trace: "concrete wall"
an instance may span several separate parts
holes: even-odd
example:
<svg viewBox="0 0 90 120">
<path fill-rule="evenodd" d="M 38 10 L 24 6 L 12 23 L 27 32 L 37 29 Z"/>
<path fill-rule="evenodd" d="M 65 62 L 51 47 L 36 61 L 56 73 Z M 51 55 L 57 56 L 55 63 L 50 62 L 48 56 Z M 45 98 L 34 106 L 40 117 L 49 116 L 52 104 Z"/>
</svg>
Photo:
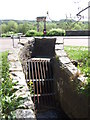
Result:
<svg viewBox="0 0 90 120">
<path fill-rule="evenodd" d="M 53 58 L 51 57 L 55 56 L 55 43 L 56 39 L 54 38 L 35 38 L 35 40 L 34 47 L 32 51 L 32 56 L 30 57 L 41 57 L 48 58 L 46 57 Z"/>
<path fill-rule="evenodd" d="M 59 37 L 55 38 L 57 39 L 53 38 L 37 38 L 35 43 L 35 40 L 29 41 L 24 46 L 21 53 L 20 54 L 21 60 L 23 63 L 32 57 L 50 57 L 54 59 L 52 59 L 53 65 L 54 83 L 54 89 L 56 93 L 56 101 L 57 105 L 60 105 L 67 115 L 72 118 L 88 118 L 88 97 L 85 96 L 81 94 L 78 94 L 77 90 L 77 86 L 80 85 L 84 85 L 85 83 L 86 82 L 84 77 L 80 76 L 80 72 L 78 70 L 72 63 L 68 57 L 64 50 L 63 41 L 63 39 Z"/>
<path fill-rule="evenodd" d="M 79 86 L 83 86 L 84 85 L 86 81 L 84 77 L 82 77 L 82 76 L 78 70 L 71 62 L 64 50 L 59 49 L 55 49 L 56 54 L 56 58 L 54 59 L 53 60 L 54 79 L 55 81 L 54 86 L 55 84 L 54 88 L 56 92 L 56 102 L 60 105 L 67 115 L 71 118 L 78 118 L 76 119 L 83 118 L 88 119 L 89 115 L 89 111 L 87 110 L 89 110 L 88 106 L 89 102 L 88 100 L 89 98 L 83 94 L 79 94 L 77 90 L 78 85 Z"/>
<path fill-rule="evenodd" d="M 80 30 L 76 31 L 66 31 L 66 36 L 90 36 L 90 31 L 88 30 Z"/>
</svg>

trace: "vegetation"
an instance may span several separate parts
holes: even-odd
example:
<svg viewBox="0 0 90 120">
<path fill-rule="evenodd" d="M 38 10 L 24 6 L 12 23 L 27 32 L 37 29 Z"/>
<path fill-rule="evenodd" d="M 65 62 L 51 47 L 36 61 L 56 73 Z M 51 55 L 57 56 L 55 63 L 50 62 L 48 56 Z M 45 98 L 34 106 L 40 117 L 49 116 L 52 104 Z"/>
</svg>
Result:
<svg viewBox="0 0 90 120">
<path fill-rule="evenodd" d="M 26 37 L 39 36 L 43 36 L 43 33 L 39 32 L 38 32 L 35 30 L 28 30 L 25 35 Z"/>
<path fill-rule="evenodd" d="M 26 98 L 18 97 L 16 96 L 15 92 L 19 89 L 20 89 L 19 87 L 18 89 L 14 87 L 17 86 L 18 82 L 14 82 L 10 77 L 9 70 L 9 64 L 7 59 L 8 53 L 9 52 L 2 52 L 4 53 L 0 53 L 0 64 L 1 62 L 0 67 L 0 71 L 1 69 L 0 74 L 0 118 L 4 118 L 6 120 L 10 119 L 14 117 L 14 112 L 12 111 L 15 111 L 18 107 L 19 109 L 19 106 L 24 102 L 22 101 Z"/>
<path fill-rule="evenodd" d="M 0 22 L 0 32 L 1 36 L 6 36 L 6 37 L 11 35 L 10 32 L 17 33 L 23 33 L 25 35 L 26 33 L 26 35 L 28 34 L 27 31 L 33 30 L 37 31 L 37 22 L 35 21 L 31 21 L 25 20 L 27 21 L 23 20 L 24 21 L 16 20 L 3 20 L 1 21 Z M 49 20 L 46 24 L 47 33 L 52 29 L 56 29 L 71 30 L 88 30 L 88 22 L 81 22 L 83 21 L 76 23 L 76 21 L 71 19 L 72 20 L 68 19 L 69 20 L 64 19 L 59 21 L 55 21 L 49 22 Z M 40 33 L 36 34 L 39 36 L 41 35 L 42 37 L 44 24 L 45 23 L 41 22 L 39 23 L 40 27 L 39 26 L 40 30 Z"/>
<path fill-rule="evenodd" d="M 64 48 L 68 55 L 70 59 L 77 60 L 78 64 L 78 68 L 81 70 L 82 74 L 85 74 L 83 75 L 87 78 L 87 82 L 88 82 L 86 86 L 79 89 L 81 89 L 81 92 L 83 92 L 88 95 L 90 95 L 90 54 L 89 53 L 90 51 L 88 51 L 88 47 L 77 47 L 65 46 Z"/>
<path fill-rule="evenodd" d="M 49 36 L 64 36 L 65 35 L 65 31 L 61 29 L 52 29 L 46 34 Z"/>
<path fill-rule="evenodd" d="M 61 29 L 51 29 L 51 30 L 47 32 L 45 36 L 64 36 L 65 35 L 65 31 Z M 36 30 L 28 30 L 25 35 L 26 37 L 39 36 L 44 36 L 44 33 L 35 31 Z"/>
</svg>

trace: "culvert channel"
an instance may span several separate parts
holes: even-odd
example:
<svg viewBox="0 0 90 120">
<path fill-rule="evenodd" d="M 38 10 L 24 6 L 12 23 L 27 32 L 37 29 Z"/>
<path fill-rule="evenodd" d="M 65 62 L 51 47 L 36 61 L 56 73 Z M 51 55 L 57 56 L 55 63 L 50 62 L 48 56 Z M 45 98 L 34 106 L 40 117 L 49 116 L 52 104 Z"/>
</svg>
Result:
<svg viewBox="0 0 90 120">
<path fill-rule="evenodd" d="M 53 53 L 50 57 L 50 52 L 46 52 L 48 51 L 46 49 L 47 43 L 50 46 L 51 45 L 52 41 L 50 40 L 49 42 L 44 40 L 44 41 L 41 41 L 39 38 L 38 42 L 41 44 L 38 44 L 38 46 L 35 44 L 34 45 L 34 50 L 32 51 L 32 55 L 30 59 L 28 59 L 25 67 L 26 71 L 25 73 L 26 81 L 30 89 L 32 98 L 35 108 L 36 117 L 37 119 L 41 118 L 45 118 L 49 119 L 51 118 L 55 119 L 59 118 L 60 120 L 65 119 L 63 118 L 69 119 L 61 108 L 57 106 L 57 104 L 55 98 L 55 93 L 54 84 L 55 80 L 53 74 Z M 52 47 L 52 50 L 49 46 L 49 49 L 50 51 L 54 51 L 54 47 Z M 35 38 L 36 42 L 35 43 L 37 43 L 37 38 L 36 40 Z M 44 43 L 45 42 L 45 45 L 40 43 Z M 46 53 L 49 53 L 49 56 L 48 54 Z M 55 47 L 55 42 L 54 45 Z M 45 50 L 44 48 L 45 46 Z"/>
<path fill-rule="evenodd" d="M 59 109 L 57 109 L 56 101 L 55 100 L 55 95 L 54 84 L 53 73 L 52 60 L 49 58 L 32 58 L 28 60 L 26 66 L 26 81 L 31 91 L 32 99 L 35 107 L 35 111 L 37 119 L 42 118 L 66 118 L 68 117 L 64 114 L 63 110 Z"/>
<path fill-rule="evenodd" d="M 50 106 L 54 107 L 55 105 L 55 93 L 53 87 L 53 75 L 52 66 L 49 58 L 30 58 L 32 59 L 28 60 L 26 67 L 27 71 L 26 80 L 28 85 L 30 86 L 32 94 L 32 99 L 35 105 L 35 109 L 38 110 L 36 109 L 40 109 L 45 106 Z"/>
</svg>

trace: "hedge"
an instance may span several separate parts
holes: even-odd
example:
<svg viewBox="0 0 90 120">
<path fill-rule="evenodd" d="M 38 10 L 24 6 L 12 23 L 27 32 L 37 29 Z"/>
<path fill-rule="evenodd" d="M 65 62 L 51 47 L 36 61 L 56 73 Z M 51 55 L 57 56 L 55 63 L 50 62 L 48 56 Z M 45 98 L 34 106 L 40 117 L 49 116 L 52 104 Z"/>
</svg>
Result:
<svg viewBox="0 0 90 120">
<path fill-rule="evenodd" d="M 47 34 L 47 36 L 64 36 L 65 34 L 65 30 L 61 29 L 57 28 L 59 29 L 51 29 Z"/>
</svg>

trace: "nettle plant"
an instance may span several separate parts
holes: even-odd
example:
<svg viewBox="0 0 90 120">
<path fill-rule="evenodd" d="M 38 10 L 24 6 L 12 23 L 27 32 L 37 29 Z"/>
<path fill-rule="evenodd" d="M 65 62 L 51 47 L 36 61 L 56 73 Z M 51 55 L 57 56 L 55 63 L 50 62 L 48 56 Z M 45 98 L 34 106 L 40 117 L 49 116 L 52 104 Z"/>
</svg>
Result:
<svg viewBox="0 0 90 120">
<path fill-rule="evenodd" d="M 13 82 L 13 79 L 10 78 L 9 69 L 9 64 L 7 60 L 8 52 L 4 52 L 3 54 L 2 52 L 0 59 L 1 57 L 2 63 L 2 65 L 0 65 L 0 69 L 2 69 L 2 76 L 0 76 L 0 118 L 3 118 L 7 120 L 15 117 L 14 112 L 16 109 L 20 108 L 20 104 L 21 106 L 22 104 L 26 98 L 23 98 L 19 96 L 17 98 L 16 92 L 22 88 L 22 85 L 20 88 L 14 87 L 18 85 L 18 82 Z"/>
</svg>

